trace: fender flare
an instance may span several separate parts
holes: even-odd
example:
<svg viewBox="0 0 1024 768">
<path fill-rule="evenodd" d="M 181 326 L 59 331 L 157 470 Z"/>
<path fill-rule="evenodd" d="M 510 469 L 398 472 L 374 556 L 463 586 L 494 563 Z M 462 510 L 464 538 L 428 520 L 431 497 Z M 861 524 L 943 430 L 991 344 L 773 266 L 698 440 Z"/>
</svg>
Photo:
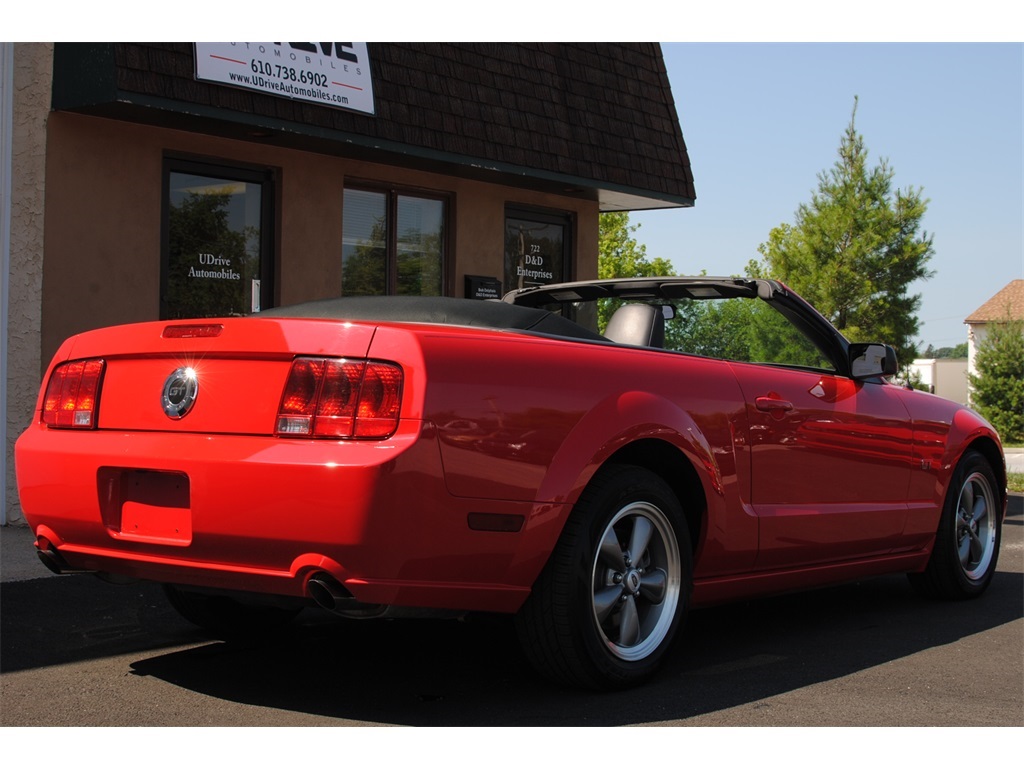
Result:
<svg viewBox="0 0 1024 768">
<path fill-rule="evenodd" d="M 516 565 L 511 568 L 514 583 L 529 585 L 535 581 L 547 559 L 540 554 L 551 551 L 582 492 L 601 467 L 618 451 L 636 441 L 650 439 L 660 440 L 680 451 L 705 484 L 704 493 L 724 497 L 722 471 L 709 442 L 690 414 L 670 401 L 648 392 L 635 390 L 616 394 L 605 399 L 583 417 L 567 436 L 554 456 L 541 484 L 531 514 L 524 527 Z"/>
</svg>

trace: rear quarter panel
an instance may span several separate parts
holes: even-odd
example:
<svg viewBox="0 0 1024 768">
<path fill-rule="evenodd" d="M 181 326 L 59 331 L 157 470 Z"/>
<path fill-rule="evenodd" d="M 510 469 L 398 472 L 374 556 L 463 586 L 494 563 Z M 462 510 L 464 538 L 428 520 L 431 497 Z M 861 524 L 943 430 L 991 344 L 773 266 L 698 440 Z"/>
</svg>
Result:
<svg viewBox="0 0 1024 768">
<path fill-rule="evenodd" d="M 615 452 L 638 440 L 660 440 L 685 456 L 700 479 L 706 510 L 685 510 L 712 522 L 702 526 L 700 572 L 732 572 L 749 567 L 757 547 L 756 522 L 743 502 L 749 488 L 749 462 L 743 437 L 747 433 L 745 412 L 737 382 L 725 363 L 667 352 L 510 334 L 457 334 L 438 332 L 420 335 L 427 382 L 423 417 L 437 427 L 447 487 L 452 496 L 485 500 L 534 501 L 549 512 L 528 522 L 523 532 L 525 548 L 541 551 L 553 545 L 571 508 L 592 476 Z"/>
</svg>

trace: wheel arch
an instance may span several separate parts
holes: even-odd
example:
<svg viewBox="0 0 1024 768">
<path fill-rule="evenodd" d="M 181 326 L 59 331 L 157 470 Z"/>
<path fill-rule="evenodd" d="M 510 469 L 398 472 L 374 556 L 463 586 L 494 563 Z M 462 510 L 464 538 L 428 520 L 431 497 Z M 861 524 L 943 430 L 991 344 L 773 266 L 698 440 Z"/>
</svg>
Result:
<svg viewBox="0 0 1024 768">
<path fill-rule="evenodd" d="M 719 465 L 725 455 L 715 450 L 692 415 L 672 402 L 649 392 L 631 391 L 608 398 L 589 412 L 566 438 L 551 462 L 534 502 L 535 511 L 522 536 L 517 556 L 509 571 L 511 581 L 525 586 L 534 584 L 569 520 L 579 499 L 603 467 L 611 465 L 631 465 L 650 470 L 666 483 L 682 506 L 695 565 L 709 527 L 708 520 L 725 501 L 727 494 L 724 478 L 734 467 Z"/>
<path fill-rule="evenodd" d="M 633 465 L 647 469 L 657 475 L 669 486 L 680 503 L 688 530 L 692 551 L 696 553 L 706 518 L 708 506 L 703 486 L 696 469 L 683 451 L 668 442 L 657 439 L 641 439 L 623 446 L 608 458 L 602 466 L 613 465 Z"/>
<path fill-rule="evenodd" d="M 1007 474 L 1002 452 L 994 439 L 986 435 L 982 435 L 967 444 L 959 457 L 958 461 L 969 451 L 974 450 L 983 456 L 991 466 L 998 482 L 997 492 L 1000 498 L 1000 503 L 1004 510 L 1007 500 Z"/>
</svg>

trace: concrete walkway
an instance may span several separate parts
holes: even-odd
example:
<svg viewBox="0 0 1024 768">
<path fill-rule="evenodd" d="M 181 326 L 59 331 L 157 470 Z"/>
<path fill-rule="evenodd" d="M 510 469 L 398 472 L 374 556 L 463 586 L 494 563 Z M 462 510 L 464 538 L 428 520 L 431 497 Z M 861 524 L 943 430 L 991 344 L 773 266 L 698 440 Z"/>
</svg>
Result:
<svg viewBox="0 0 1024 768">
<path fill-rule="evenodd" d="M 1008 472 L 1024 473 L 1024 448 L 1007 448 L 1004 450 Z"/>
</svg>

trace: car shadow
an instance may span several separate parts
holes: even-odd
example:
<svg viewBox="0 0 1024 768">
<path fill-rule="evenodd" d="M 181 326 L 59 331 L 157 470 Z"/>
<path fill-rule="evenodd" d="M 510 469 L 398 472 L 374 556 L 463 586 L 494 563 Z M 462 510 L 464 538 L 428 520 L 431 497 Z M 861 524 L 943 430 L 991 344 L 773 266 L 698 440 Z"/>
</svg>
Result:
<svg viewBox="0 0 1024 768">
<path fill-rule="evenodd" d="M 517 644 L 511 620 L 494 619 L 481 621 L 306 622 L 292 631 L 269 640 L 247 643 L 216 642 L 134 661 L 131 670 L 222 700 L 362 722 L 428 726 L 614 726 L 689 718 L 751 702 L 875 667 L 1024 617 L 1024 582 L 1019 574 L 999 573 L 984 599 L 954 604 L 918 599 L 902 577 L 887 577 L 860 584 L 692 612 L 682 639 L 654 679 L 642 688 L 598 695 L 554 686 L 532 672 Z"/>
<path fill-rule="evenodd" d="M 695 611 L 689 615 L 683 636 L 654 679 L 638 689 L 602 694 L 559 688 L 536 675 L 521 653 L 510 618 L 484 617 L 462 620 L 351 621 L 308 609 L 288 631 L 246 642 L 213 642 L 172 613 L 155 585 L 135 585 L 128 601 L 122 589 L 75 577 L 4 585 L 0 656 L 4 672 L 126 653 L 131 674 L 151 677 L 214 699 L 357 722 L 429 726 L 608 726 L 681 720 L 745 704 L 880 665 L 1024 618 L 1024 580 L 1019 573 L 999 572 L 984 598 L 959 604 L 919 599 L 902 576 L 886 577 L 840 587 Z M 65 603 L 62 613 L 48 615 L 28 632 L 9 588 L 33 593 L 36 607 Z M 101 591 L 103 600 L 87 593 Z"/>
<path fill-rule="evenodd" d="M 120 654 L 145 653 L 156 649 L 208 642 L 207 638 L 175 613 L 168 603 L 159 585 L 145 582 L 129 585 L 110 585 L 89 574 L 76 574 L 0 583 L 0 672 L 7 673 L 109 657 Z"/>
</svg>

